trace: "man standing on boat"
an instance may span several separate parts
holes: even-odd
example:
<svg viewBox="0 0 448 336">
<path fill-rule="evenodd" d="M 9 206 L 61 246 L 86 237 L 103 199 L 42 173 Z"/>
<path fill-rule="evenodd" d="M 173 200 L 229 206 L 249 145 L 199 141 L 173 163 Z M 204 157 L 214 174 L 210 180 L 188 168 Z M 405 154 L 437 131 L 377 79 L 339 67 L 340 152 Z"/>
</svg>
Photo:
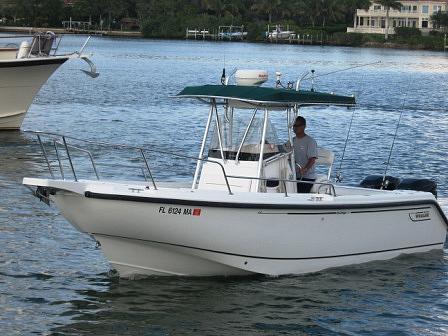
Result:
<svg viewBox="0 0 448 336">
<path fill-rule="evenodd" d="M 309 182 L 314 182 L 316 178 L 315 169 L 315 163 L 318 156 L 317 143 L 313 138 L 305 133 L 306 121 L 304 117 L 298 116 L 295 121 L 293 127 L 295 135 L 293 139 L 293 144 L 296 167 L 297 179 Z M 297 183 L 297 193 L 309 193 L 312 187 L 312 183 Z"/>
</svg>

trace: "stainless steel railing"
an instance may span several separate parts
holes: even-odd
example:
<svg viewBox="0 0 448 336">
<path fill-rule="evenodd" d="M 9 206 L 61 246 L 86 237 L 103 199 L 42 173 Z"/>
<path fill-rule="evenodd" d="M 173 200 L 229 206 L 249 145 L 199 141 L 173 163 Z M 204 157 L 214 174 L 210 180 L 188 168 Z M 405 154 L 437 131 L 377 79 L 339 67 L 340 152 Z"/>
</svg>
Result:
<svg viewBox="0 0 448 336">
<path fill-rule="evenodd" d="M 95 145 L 117 149 L 126 149 L 135 150 L 139 152 L 144 164 L 143 174 L 146 182 L 148 180 L 148 176 L 155 190 L 157 190 L 157 186 L 150 167 L 146 154 L 147 150 L 149 152 L 165 154 L 175 157 L 189 159 L 197 161 L 209 162 L 220 166 L 229 194 L 233 194 L 232 193 L 225 170 L 222 164 L 215 161 L 166 151 L 156 150 L 148 150 L 141 147 L 92 141 L 50 132 L 34 131 L 28 130 L 24 132 L 36 135 L 46 162 L 48 168 L 51 176 L 54 180 L 55 175 L 51 165 L 48 153 L 44 145 L 43 138 L 50 139 L 55 149 L 56 157 L 61 175 L 64 180 L 65 178 L 62 161 L 58 149 L 58 145 L 64 148 L 70 167 L 72 173 L 75 181 L 78 181 L 76 170 L 71 154 L 70 149 L 78 150 L 88 155 L 97 179 L 100 180 L 100 176 L 93 156 L 91 152 L 85 149 L 69 144 L 67 140 L 73 140 L 78 142 L 82 142 Z"/>
<path fill-rule="evenodd" d="M 59 146 L 63 148 L 67 157 L 71 172 L 75 181 L 78 181 L 78 176 L 75 164 L 72 158 L 73 151 L 77 151 L 87 155 L 91 164 L 97 180 L 101 180 L 101 175 L 99 171 L 98 166 L 91 151 L 69 143 L 69 140 L 115 149 L 123 149 L 134 150 L 138 152 L 143 163 L 143 167 L 138 167 L 142 172 L 145 181 L 150 182 L 155 190 L 158 189 L 146 155 L 147 152 L 169 155 L 174 157 L 213 163 L 220 167 L 229 194 L 233 195 L 229 182 L 229 178 L 236 179 L 243 179 L 267 181 L 277 181 L 283 185 L 285 197 L 288 197 L 286 183 L 302 183 L 319 185 L 318 194 L 320 194 L 322 188 L 326 188 L 325 194 L 336 196 L 336 192 L 333 184 L 328 182 L 312 182 L 292 179 L 270 178 L 260 178 L 248 176 L 241 176 L 227 175 L 224 167 L 220 162 L 166 151 L 152 149 L 148 150 L 142 147 L 93 141 L 70 136 L 62 135 L 57 133 L 25 130 L 25 133 L 34 134 L 37 138 L 50 174 L 53 179 L 57 178 L 52 166 L 49 154 L 45 147 L 43 140 L 48 139 L 54 149 L 60 175 L 63 180 L 66 176 L 64 170 L 63 159 L 61 158 Z M 113 167 L 137 167 L 133 166 L 120 164 L 118 165 L 114 164 Z M 103 163 L 102 166 L 109 166 Z"/>
</svg>

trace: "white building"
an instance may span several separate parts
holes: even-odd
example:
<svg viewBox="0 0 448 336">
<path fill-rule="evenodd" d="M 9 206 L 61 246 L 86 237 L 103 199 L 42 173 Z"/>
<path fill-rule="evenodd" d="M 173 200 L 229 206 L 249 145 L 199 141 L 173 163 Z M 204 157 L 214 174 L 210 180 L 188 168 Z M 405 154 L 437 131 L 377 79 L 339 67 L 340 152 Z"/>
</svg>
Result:
<svg viewBox="0 0 448 336">
<path fill-rule="evenodd" d="M 389 34 L 394 34 L 394 27 L 412 27 L 419 28 L 424 34 L 435 29 L 431 20 L 431 16 L 439 11 L 446 11 L 448 8 L 448 1 L 444 0 L 434 1 L 428 1 L 418 0 L 408 1 L 405 0 L 401 1 L 402 6 L 400 10 L 392 9 L 389 10 Z M 361 9 L 357 9 L 354 19 L 354 27 L 347 27 L 347 33 L 368 33 L 385 34 L 386 30 L 386 11 L 384 6 L 373 2 L 368 10 Z"/>
</svg>

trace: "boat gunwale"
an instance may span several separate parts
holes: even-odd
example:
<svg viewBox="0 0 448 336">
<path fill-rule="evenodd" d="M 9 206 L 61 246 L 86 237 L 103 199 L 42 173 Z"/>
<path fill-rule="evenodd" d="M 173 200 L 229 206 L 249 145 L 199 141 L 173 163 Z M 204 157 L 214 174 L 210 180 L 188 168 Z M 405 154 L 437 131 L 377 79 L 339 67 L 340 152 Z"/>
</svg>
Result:
<svg viewBox="0 0 448 336">
<path fill-rule="evenodd" d="M 392 208 L 411 206 L 423 206 L 421 205 L 435 206 L 445 225 L 448 229 L 448 219 L 436 200 L 427 199 L 423 200 L 410 200 L 404 201 L 382 202 L 368 204 L 364 203 L 359 204 L 293 204 L 253 203 L 231 202 L 222 202 L 198 200 L 192 200 L 168 198 L 163 198 L 148 196 L 137 196 L 113 194 L 102 193 L 98 193 L 90 191 L 85 191 L 83 195 L 87 198 L 109 200 L 148 203 L 175 204 L 177 205 L 200 206 L 218 208 L 232 208 L 255 209 L 290 210 L 333 210 L 346 211 L 352 209 L 365 209 Z M 420 210 L 418 209 L 395 209 L 398 210 Z M 381 211 L 394 211 L 394 209 Z"/>
<path fill-rule="evenodd" d="M 51 56 L 47 58 L 36 58 L 18 59 L 4 60 L 0 60 L 0 68 L 26 67 L 33 66 L 37 66 L 53 64 L 62 64 L 66 62 L 71 56 Z"/>
</svg>

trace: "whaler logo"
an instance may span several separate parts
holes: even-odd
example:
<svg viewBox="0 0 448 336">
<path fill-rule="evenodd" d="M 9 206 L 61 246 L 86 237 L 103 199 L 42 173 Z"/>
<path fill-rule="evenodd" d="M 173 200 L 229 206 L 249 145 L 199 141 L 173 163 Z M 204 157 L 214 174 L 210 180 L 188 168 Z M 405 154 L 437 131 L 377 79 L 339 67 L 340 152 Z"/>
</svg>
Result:
<svg viewBox="0 0 448 336">
<path fill-rule="evenodd" d="M 431 219 L 429 211 L 421 211 L 419 212 L 409 213 L 409 216 L 411 220 L 415 222 L 416 221 L 426 221 Z"/>
</svg>

